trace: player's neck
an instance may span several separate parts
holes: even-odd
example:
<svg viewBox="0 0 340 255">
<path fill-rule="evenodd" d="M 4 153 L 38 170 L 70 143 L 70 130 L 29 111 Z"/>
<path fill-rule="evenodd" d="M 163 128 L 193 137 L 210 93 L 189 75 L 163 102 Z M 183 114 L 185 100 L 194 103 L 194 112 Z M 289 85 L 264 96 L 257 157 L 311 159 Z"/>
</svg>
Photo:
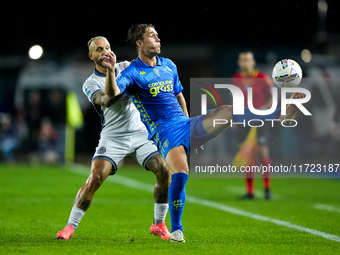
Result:
<svg viewBox="0 0 340 255">
<path fill-rule="evenodd" d="M 95 67 L 96 65 L 96 70 L 100 72 L 101 73 L 102 73 L 106 74 L 107 72 L 107 68 L 101 66 L 96 64 Z"/>
<path fill-rule="evenodd" d="M 247 77 L 252 75 L 254 70 L 255 69 L 245 69 L 241 71 L 243 75 Z"/>
<path fill-rule="evenodd" d="M 156 55 L 146 55 L 142 53 L 139 53 L 139 59 L 144 63 L 150 66 L 156 66 L 157 62 L 157 58 Z"/>
</svg>

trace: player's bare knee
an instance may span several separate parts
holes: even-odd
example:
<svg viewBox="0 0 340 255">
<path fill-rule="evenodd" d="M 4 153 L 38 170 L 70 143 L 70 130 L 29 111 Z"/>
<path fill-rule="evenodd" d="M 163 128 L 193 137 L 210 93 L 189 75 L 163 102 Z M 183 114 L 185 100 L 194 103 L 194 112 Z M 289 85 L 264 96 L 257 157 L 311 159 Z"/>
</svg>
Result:
<svg viewBox="0 0 340 255">
<path fill-rule="evenodd" d="M 187 166 L 185 165 L 182 166 L 178 165 L 176 166 L 175 166 L 170 170 L 171 174 L 172 175 L 178 173 L 184 173 L 188 174 L 189 172 L 189 170 Z"/>
<path fill-rule="evenodd" d="M 157 176 L 158 175 L 169 175 L 169 171 L 166 166 L 163 158 L 159 153 L 155 153 L 157 154 L 152 155 L 146 164 L 146 169 L 151 171 L 152 172 Z"/>
<path fill-rule="evenodd" d="M 232 106 L 230 105 L 222 105 L 218 107 L 217 107 L 207 114 L 205 120 L 218 119 L 223 119 L 230 120 L 232 117 Z"/>
<path fill-rule="evenodd" d="M 89 191 L 95 192 L 98 188 L 102 185 L 103 181 L 100 174 L 96 173 L 92 173 L 88 180 L 88 187 Z"/>
<path fill-rule="evenodd" d="M 181 168 L 177 169 L 177 172 L 180 173 L 184 173 L 188 174 L 189 172 L 188 168 Z"/>
<path fill-rule="evenodd" d="M 160 170 L 158 175 L 156 175 L 157 179 L 157 183 L 158 182 L 164 187 L 168 187 L 170 184 L 171 180 L 170 176 L 170 172 L 168 168 L 166 167 L 165 162 L 161 167 L 160 165 Z"/>
<path fill-rule="evenodd" d="M 227 120 L 231 119 L 232 115 L 232 106 L 230 105 L 223 105 L 218 107 L 218 117 L 220 117 L 224 119 L 228 119 Z"/>
<path fill-rule="evenodd" d="M 156 172 L 155 173 L 158 185 L 164 187 L 169 186 L 171 181 L 170 178 L 170 172 L 168 168 L 166 167 L 165 163 L 161 164 L 160 164 L 158 168 L 158 171 Z"/>
<path fill-rule="evenodd" d="M 158 153 L 156 153 L 149 159 L 146 165 L 146 168 L 151 171 L 155 174 L 157 180 L 156 185 L 158 187 L 164 187 L 169 186 L 170 182 L 170 172 L 166 165 L 162 156 Z"/>
</svg>

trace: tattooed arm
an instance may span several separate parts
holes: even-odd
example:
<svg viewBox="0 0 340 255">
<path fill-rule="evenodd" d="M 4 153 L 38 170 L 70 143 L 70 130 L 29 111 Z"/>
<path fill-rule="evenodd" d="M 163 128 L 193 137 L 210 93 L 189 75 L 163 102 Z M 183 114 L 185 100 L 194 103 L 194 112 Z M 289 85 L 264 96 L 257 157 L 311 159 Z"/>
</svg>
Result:
<svg viewBox="0 0 340 255">
<path fill-rule="evenodd" d="M 98 91 L 93 97 L 93 102 L 98 105 L 106 107 L 109 107 L 117 101 L 118 101 L 121 96 L 121 95 L 113 97 L 109 97 L 104 91 Z"/>
</svg>

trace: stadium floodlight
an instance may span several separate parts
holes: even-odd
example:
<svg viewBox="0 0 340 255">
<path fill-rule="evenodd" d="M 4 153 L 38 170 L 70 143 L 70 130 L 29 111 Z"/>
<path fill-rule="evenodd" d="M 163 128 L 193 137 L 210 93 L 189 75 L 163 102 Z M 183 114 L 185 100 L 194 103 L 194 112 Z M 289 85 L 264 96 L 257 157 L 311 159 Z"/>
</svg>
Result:
<svg viewBox="0 0 340 255">
<path fill-rule="evenodd" d="M 312 54 L 311 53 L 308 49 L 304 49 L 303 51 L 302 49 L 301 56 L 302 60 L 306 63 L 309 63 L 310 62 L 312 58 Z"/>
<path fill-rule="evenodd" d="M 39 45 L 36 45 L 32 46 L 29 50 L 29 56 L 30 58 L 35 60 L 40 58 L 42 56 L 43 52 L 43 50 L 41 46 Z"/>
</svg>

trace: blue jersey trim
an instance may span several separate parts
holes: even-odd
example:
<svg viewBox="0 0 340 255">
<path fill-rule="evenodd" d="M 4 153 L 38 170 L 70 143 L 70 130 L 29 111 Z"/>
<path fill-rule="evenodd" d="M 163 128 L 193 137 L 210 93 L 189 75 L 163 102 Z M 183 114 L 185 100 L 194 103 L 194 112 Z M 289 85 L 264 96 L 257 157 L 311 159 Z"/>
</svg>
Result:
<svg viewBox="0 0 340 255">
<path fill-rule="evenodd" d="M 99 72 L 95 67 L 94 74 L 101 77 L 106 77 L 107 75 L 108 74 L 104 73 Z M 118 68 L 116 66 L 115 70 L 116 76 L 117 78 L 117 75 L 119 72 Z"/>
</svg>

